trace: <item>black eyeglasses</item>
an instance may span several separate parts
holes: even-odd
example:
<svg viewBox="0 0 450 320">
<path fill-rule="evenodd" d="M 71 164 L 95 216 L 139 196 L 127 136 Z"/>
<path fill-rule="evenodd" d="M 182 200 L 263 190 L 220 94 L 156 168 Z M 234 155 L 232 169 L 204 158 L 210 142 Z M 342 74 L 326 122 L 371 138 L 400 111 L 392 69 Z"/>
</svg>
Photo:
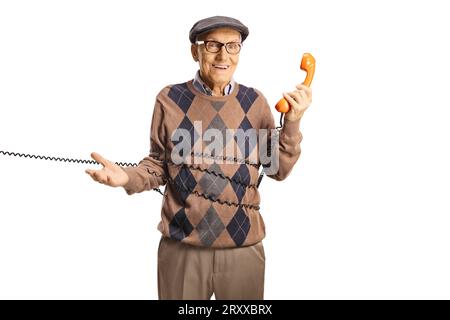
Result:
<svg viewBox="0 0 450 320">
<path fill-rule="evenodd" d="M 216 41 L 196 41 L 196 44 L 204 44 L 205 46 L 206 51 L 210 52 L 211 53 L 218 53 L 222 48 L 222 46 L 225 46 L 226 50 L 229 54 L 237 54 L 241 51 L 242 43 L 238 42 L 233 42 L 223 43 Z"/>
</svg>

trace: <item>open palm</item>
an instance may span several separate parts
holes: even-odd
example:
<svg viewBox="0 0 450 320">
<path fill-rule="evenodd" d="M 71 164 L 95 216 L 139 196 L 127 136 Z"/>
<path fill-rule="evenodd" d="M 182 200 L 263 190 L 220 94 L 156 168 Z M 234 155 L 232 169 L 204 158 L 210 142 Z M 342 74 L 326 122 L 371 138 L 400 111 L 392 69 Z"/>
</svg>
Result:
<svg viewBox="0 0 450 320">
<path fill-rule="evenodd" d="M 91 155 L 92 158 L 103 166 L 103 168 L 99 170 L 87 169 L 84 171 L 92 177 L 92 179 L 100 183 L 113 187 L 124 186 L 128 182 L 129 178 L 127 174 L 121 167 L 114 163 L 104 158 L 99 154 L 95 152 L 92 152 Z"/>
</svg>

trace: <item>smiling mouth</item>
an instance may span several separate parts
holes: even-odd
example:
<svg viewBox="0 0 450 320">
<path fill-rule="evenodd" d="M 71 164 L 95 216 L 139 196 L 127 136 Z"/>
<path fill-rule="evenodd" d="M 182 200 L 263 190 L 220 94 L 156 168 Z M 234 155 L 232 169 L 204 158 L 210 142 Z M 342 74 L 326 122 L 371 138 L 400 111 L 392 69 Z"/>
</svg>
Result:
<svg viewBox="0 0 450 320">
<path fill-rule="evenodd" d="M 227 65 L 219 65 L 213 64 L 212 66 L 216 69 L 222 70 L 226 70 L 231 66 Z"/>
</svg>

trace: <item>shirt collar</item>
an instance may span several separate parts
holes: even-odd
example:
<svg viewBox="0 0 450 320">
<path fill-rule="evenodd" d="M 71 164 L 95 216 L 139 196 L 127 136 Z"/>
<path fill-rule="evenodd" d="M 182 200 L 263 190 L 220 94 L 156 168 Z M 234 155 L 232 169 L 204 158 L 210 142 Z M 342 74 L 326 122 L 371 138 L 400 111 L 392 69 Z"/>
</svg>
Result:
<svg viewBox="0 0 450 320">
<path fill-rule="evenodd" d="M 200 71 L 198 70 L 195 75 L 193 82 L 194 87 L 202 93 L 207 94 L 205 95 L 213 96 L 212 91 L 206 83 L 201 79 L 200 75 Z M 225 96 L 229 95 L 233 92 L 235 84 L 235 81 L 232 79 L 229 84 L 225 87 L 224 92 Z"/>
</svg>

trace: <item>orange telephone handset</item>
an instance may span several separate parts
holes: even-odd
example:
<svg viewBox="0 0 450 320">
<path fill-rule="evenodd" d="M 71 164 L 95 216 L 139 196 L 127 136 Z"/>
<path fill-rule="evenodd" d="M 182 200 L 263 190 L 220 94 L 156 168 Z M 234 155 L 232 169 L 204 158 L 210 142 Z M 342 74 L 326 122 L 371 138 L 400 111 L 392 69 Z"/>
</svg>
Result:
<svg viewBox="0 0 450 320">
<path fill-rule="evenodd" d="M 309 87 L 313 79 L 314 74 L 315 70 L 315 58 L 309 53 L 304 53 L 301 63 L 300 68 L 301 69 L 307 72 L 306 77 L 303 83 L 305 85 Z M 290 106 L 286 99 L 282 98 L 278 102 L 275 107 L 277 111 L 284 113 L 286 113 L 290 110 Z"/>
</svg>

